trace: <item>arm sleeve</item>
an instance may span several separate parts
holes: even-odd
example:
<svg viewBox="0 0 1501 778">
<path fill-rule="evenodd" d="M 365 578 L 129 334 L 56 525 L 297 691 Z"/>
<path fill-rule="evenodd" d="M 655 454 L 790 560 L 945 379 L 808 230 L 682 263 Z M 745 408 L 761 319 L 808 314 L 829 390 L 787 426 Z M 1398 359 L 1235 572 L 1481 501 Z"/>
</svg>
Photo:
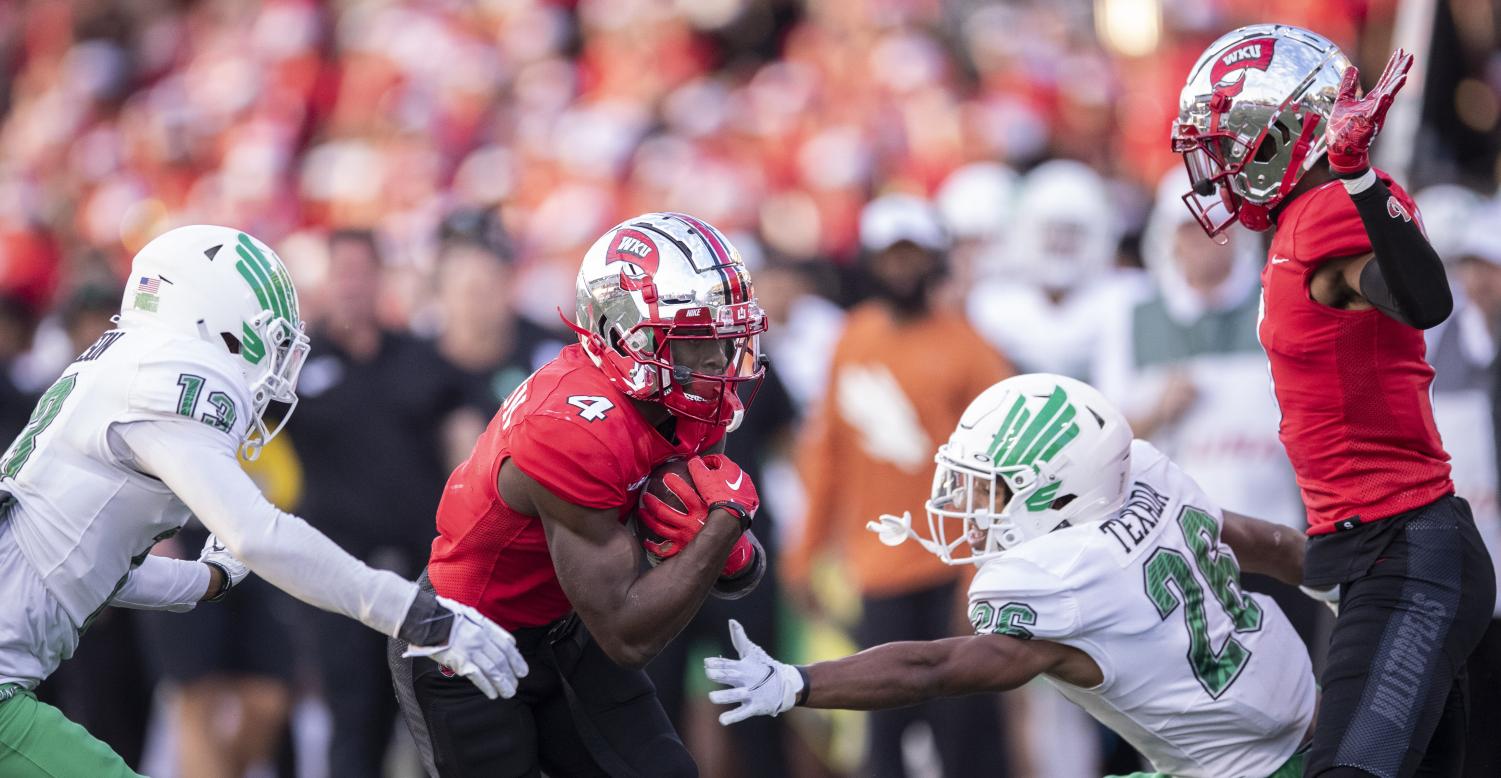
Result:
<svg viewBox="0 0 1501 778">
<path fill-rule="evenodd" d="M 142 564 L 130 572 L 124 584 L 111 601 L 112 606 L 134 609 L 185 612 L 192 610 L 205 594 L 210 580 L 210 566 L 198 562 L 148 554 Z"/>
<path fill-rule="evenodd" d="M 209 530 L 253 570 L 275 586 L 316 607 L 353 618 L 388 636 L 396 634 L 416 595 L 416 585 L 390 572 L 371 569 L 303 521 L 272 506 L 238 464 L 231 439 L 208 426 L 190 420 L 133 422 L 116 426 L 112 431 L 131 454 L 137 468 L 163 481 Z"/>
<path fill-rule="evenodd" d="M 1360 178 L 1344 181 L 1369 239 L 1375 259 L 1363 268 L 1359 281 L 1361 295 L 1387 315 L 1405 324 L 1422 329 L 1434 327 L 1446 319 L 1453 310 L 1453 300 L 1442 262 L 1424 234 L 1413 212 L 1414 206 L 1403 204 L 1371 169 Z"/>
</svg>

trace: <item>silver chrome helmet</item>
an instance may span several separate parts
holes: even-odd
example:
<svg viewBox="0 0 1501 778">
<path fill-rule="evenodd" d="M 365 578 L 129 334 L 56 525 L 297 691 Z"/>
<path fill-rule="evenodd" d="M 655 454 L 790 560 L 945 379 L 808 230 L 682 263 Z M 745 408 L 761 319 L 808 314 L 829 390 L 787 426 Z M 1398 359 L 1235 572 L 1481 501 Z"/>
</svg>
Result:
<svg viewBox="0 0 1501 778">
<path fill-rule="evenodd" d="M 586 352 L 620 391 L 636 399 L 662 402 L 673 414 L 728 427 L 737 424 L 744 407 L 735 390 L 740 383 L 759 381 L 765 369 L 759 353 L 758 336 L 767 329 L 766 317 L 754 298 L 751 280 L 739 253 L 716 227 L 682 213 L 648 213 L 626 220 L 605 233 L 586 252 L 577 279 L 577 303 L 574 327 Z M 705 373 L 673 359 L 673 343 L 722 341 L 725 360 L 721 369 Z"/>
<path fill-rule="evenodd" d="M 1208 235 L 1217 236 L 1236 221 L 1257 232 L 1271 226 L 1270 213 L 1325 152 L 1324 128 L 1350 60 L 1331 41 L 1311 31 L 1287 25 L 1261 24 L 1238 28 L 1212 43 L 1193 66 L 1180 96 L 1179 113 L 1172 130 L 1172 148 L 1184 157 L 1192 188 L 1182 198 Z"/>
</svg>

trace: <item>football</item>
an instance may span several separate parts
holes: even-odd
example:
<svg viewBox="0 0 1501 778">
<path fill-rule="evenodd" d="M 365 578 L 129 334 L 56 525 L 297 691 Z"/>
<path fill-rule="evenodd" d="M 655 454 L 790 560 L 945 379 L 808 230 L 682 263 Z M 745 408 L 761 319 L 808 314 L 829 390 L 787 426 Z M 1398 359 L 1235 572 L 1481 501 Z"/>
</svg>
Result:
<svg viewBox="0 0 1501 778">
<path fill-rule="evenodd" d="M 686 507 L 666 485 L 665 480 L 667 475 L 675 473 L 685 480 L 691 487 L 692 479 L 688 472 L 687 460 L 671 460 L 661 464 L 650 473 L 641 493 L 642 499 L 647 494 L 652 494 L 674 509 L 686 511 Z M 663 539 L 637 518 L 633 516 L 632 525 L 638 537 L 643 541 L 661 542 Z M 653 566 L 661 562 L 662 558 L 648 551 L 646 555 L 649 563 Z"/>
</svg>

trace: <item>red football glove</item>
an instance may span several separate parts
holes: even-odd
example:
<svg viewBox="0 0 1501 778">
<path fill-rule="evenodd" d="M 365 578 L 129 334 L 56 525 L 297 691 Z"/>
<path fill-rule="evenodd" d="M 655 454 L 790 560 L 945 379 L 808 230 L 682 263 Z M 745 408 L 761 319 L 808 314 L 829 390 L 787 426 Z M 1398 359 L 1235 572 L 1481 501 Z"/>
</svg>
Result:
<svg viewBox="0 0 1501 778">
<path fill-rule="evenodd" d="M 681 502 L 685 510 L 680 511 L 648 492 L 643 493 L 637 516 L 650 537 L 642 540 L 644 548 L 659 560 L 669 558 L 677 553 L 700 532 L 710 512 L 720 507 L 740 519 L 743 528 L 747 527 L 759 505 L 759 500 L 754 486 L 742 470 L 726 457 L 717 454 L 689 460 L 688 471 L 692 485 L 675 473 L 668 474 L 662 483 Z M 748 553 L 735 570 L 742 569 L 754 556 Z M 732 563 L 740 551 L 742 537 L 731 554 Z"/>
<path fill-rule="evenodd" d="M 756 488 L 742 469 L 723 454 L 710 454 L 690 461 L 688 467 L 698 493 L 708 505 L 709 510 L 724 509 L 739 518 L 743 530 L 748 528 L 759 506 L 759 499 Z"/>
<path fill-rule="evenodd" d="M 755 548 L 747 534 L 742 533 L 735 543 L 721 572 L 720 577 L 726 579 L 735 578 L 751 566 L 755 559 Z"/>
<path fill-rule="evenodd" d="M 1377 84 L 1361 98 L 1356 98 L 1359 82 L 1358 69 L 1352 66 L 1346 71 L 1325 132 L 1330 166 L 1333 172 L 1343 177 L 1352 177 L 1360 174 L 1370 167 L 1370 146 L 1381 128 L 1388 110 L 1396 94 L 1404 84 L 1414 56 L 1400 49 L 1393 54 Z"/>
</svg>

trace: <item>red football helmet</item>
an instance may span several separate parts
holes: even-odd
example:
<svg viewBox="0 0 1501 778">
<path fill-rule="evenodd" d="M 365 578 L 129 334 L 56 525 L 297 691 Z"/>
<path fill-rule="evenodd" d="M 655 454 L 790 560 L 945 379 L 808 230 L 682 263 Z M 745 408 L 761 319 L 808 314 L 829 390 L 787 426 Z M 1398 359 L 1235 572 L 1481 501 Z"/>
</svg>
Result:
<svg viewBox="0 0 1501 778">
<path fill-rule="evenodd" d="M 626 220 L 605 233 L 585 254 L 577 280 L 576 321 L 569 324 L 578 334 L 583 348 L 617 388 L 636 399 L 660 402 L 675 415 L 732 428 L 738 424 L 744 408 L 736 389 L 745 382 L 757 387 L 766 370 L 757 339 L 767 328 L 766 316 L 755 300 L 750 278 L 739 253 L 714 226 L 681 213 L 649 213 Z"/>
</svg>

